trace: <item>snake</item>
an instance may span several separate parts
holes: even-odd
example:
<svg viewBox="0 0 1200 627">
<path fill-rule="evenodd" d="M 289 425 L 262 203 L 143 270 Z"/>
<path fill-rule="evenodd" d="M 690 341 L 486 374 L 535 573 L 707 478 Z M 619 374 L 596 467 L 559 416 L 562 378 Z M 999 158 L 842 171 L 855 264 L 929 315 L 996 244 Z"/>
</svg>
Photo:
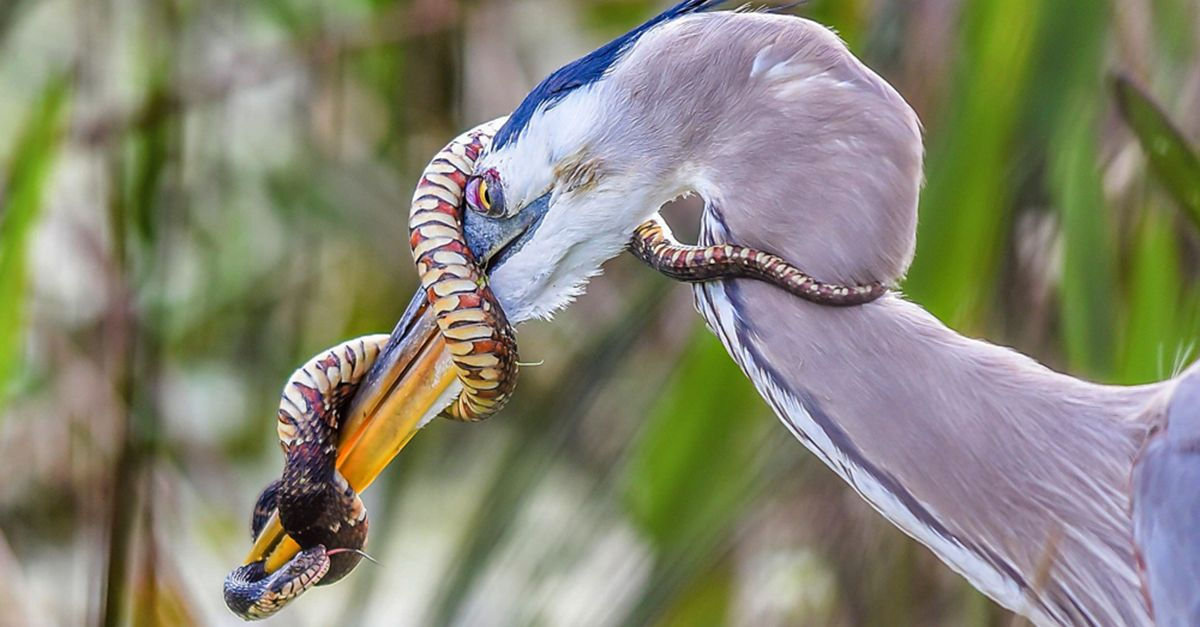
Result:
<svg viewBox="0 0 1200 627">
<path fill-rule="evenodd" d="M 421 283 L 464 390 L 443 414 L 450 419 L 472 422 L 484 420 L 499 411 L 509 399 L 517 383 L 518 357 L 515 334 L 499 302 L 489 286 L 484 268 L 471 251 L 463 235 L 464 195 L 476 162 L 486 149 L 506 118 L 499 118 L 470 130 L 449 143 L 429 164 L 417 185 L 410 214 L 410 242 Z"/>
<path fill-rule="evenodd" d="M 278 510 L 282 526 L 303 550 L 272 574 L 266 572 L 264 559 L 238 567 L 225 580 L 224 595 L 227 606 L 237 615 L 250 621 L 269 617 L 313 586 L 331 584 L 348 574 L 363 557 L 368 528 L 367 512 L 360 498 L 335 466 L 337 436 L 347 404 L 390 337 L 386 335 L 371 335 L 345 342 L 314 357 L 291 376 L 282 392 L 276 428 L 286 460 L 282 477 L 270 483 L 258 498 L 251 521 L 252 539 L 257 537 L 272 512 Z"/>
<path fill-rule="evenodd" d="M 283 477 L 270 483 L 257 500 L 251 522 L 251 535 L 256 538 L 272 513 L 277 510 L 284 530 L 302 549 L 275 573 L 268 573 L 262 560 L 240 566 L 227 576 L 223 590 L 227 606 L 246 621 L 267 618 L 313 587 L 333 583 L 348 574 L 363 558 L 368 526 L 367 513 L 361 499 L 335 467 L 338 435 L 349 400 L 389 339 L 385 334 L 354 339 L 322 352 L 296 371 L 284 386 L 276 427 L 285 458 Z M 518 357 L 515 334 L 486 279 L 483 268 L 462 237 L 463 193 L 473 166 L 499 128 L 499 120 L 478 126 L 448 143 L 427 166 L 415 190 L 410 213 L 410 244 L 421 282 L 463 389 L 442 415 L 453 420 L 476 422 L 495 414 L 505 405 L 516 385 Z"/>
<path fill-rule="evenodd" d="M 368 527 L 367 513 L 361 499 L 335 467 L 337 437 L 350 399 L 389 339 L 387 335 L 371 335 L 347 341 L 312 358 L 291 376 L 283 389 L 276 428 L 286 461 L 281 478 L 270 483 L 257 499 L 250 525 L 253 538 L 277 509 L 284 530 L 302 549 L 276 572 L 267 573 L 264 560 L 242 565 L 228 575 L 223 589 L 227 606 L 246 621 L 269 617 L 313 587 L 332 583 L 347 575 L 363 559 Z M 426 167 L 415 190 L 410 212 L 410 244 L 421 284 L 461 383 L 461 393 L 440 415 L 453 420 L 477 423 L 503 409 L 516 387 L 518 356 L 515 332 L 488 283 L 485 265 L 473 255 L 463 235 L 464 193 L 473 176 L 474 165 L 504 121 L 504 117 L 473 128 L 447 144 Z M 673 279 L 690 283 L 742 277 L 768 282 L 810 302 L 832 306 L 862 305 L 882 296 L 888 289 L 879 283 L 846 286 L 818 281 L 776 255 L 733 244 L 696 246 L 679 243 L 657 213 L 637 227 L 626 249 L 651 268 Z"/>
<path fill-rule="evenodd" d="M 779 256 L 749 247 L 722 243 L 708 246 L 692 246 L 677 242 L 661 215 L 655 214 L 636 228 L 627 248 L 634 256 L 653 269 L 675 280 L 692 283 L 735 278 L 755 279 L 772 284 L 804 300 L 824 306 L 841 307 L 859 306 L 876 300 L 887 292 L 888 288 L 880 282 L 844 285 L 821 281 L 803 272 Z"/>
</svg>

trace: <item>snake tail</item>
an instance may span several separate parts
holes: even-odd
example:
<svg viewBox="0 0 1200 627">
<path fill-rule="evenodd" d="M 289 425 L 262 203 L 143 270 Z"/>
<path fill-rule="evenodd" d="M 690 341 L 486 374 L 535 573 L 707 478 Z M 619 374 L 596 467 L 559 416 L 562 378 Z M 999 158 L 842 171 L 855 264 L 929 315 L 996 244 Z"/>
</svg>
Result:
<svg viewBox="0 0 1200 627">
<path fill-rule="evenodd" d="M 880 283 L 853 285 L 842 285 L 820 281 L 803 272 L 777 255 L 741 246 L 729 244 L 718 244 L 710 246 L 690 246 L 679 243 L 661 217 L 657 215 L 638 226 L 628 247 L 632 254 L 657 271 L 673 279 L 686 282 L 701 282 L 732 278 L 746 278 L 760 280 L 779 287 L 800 298 L 820 305 L 842 307 L 862 305 L 874 301 L 887 293 L 887 287 Z"/>
</svg>

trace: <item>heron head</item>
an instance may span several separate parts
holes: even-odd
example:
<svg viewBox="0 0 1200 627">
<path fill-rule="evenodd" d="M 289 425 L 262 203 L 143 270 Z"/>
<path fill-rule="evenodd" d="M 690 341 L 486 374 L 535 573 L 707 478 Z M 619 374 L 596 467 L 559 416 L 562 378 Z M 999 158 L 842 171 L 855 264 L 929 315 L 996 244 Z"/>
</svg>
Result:
<svg viewBox="0 0 1200 627">
<path fill-rule="evenodd" d="M 620 253 L 637 225 L 659 207 L 685 191 L 668 165 L 677 154 L 634 120 L 624 119 L 633 104 L 620 77 L 637 43 L 657 26 L 721 4 L 722 0 L 692 0 L 682 2 L 621 37 L 554 72 L 533 89 L 498 131 L 489 150 L 480 159 L 467 189 L 467 238 L 479 257 L 490 260 L 491 285 L 512 321 L 547 317 L 571 301 L 606 260 Z"/>
<path fill-rule="evenodd" d="M 923 150 L 917 117 L 894 89 L 855 58 L 832 32 L 810 21 L 764 14 L 699 13 L 721 2 L 683 2 L 604 47 L 556 71 L 536 87 L 504 123 L 478 163 L 468 188 L 467 238 L 479 257 L 489 261 L 492 286 L 513 322 L 549 315 L 571 301 L 607 259 L 619 254 L 638 225 L 665 204 L 684 194 L 697 193 L 741 244 L 777 253 L 821 280 L 843 283 L 898 282 L 913 256 Z"/>
</svg>

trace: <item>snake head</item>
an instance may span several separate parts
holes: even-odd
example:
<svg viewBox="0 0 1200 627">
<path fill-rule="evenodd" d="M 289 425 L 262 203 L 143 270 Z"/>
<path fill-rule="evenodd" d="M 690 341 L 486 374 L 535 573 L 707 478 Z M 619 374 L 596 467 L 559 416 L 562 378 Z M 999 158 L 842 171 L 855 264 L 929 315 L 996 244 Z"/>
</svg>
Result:
<svg viewBox="0 0 1200 627">
<path fill-rule="evenodd" d="M 324 546 L 318 545 L 300 552 L 283 567 L 268 575 L 263 561 L 253 562 L 240 567 L 228 575 L 224 584 L 224 598 L 229 609 L 245 620 L 260 620 L 271 616 L 312 587 L 320 583 L 330 569 L 331 559 Z"/>
</svg>

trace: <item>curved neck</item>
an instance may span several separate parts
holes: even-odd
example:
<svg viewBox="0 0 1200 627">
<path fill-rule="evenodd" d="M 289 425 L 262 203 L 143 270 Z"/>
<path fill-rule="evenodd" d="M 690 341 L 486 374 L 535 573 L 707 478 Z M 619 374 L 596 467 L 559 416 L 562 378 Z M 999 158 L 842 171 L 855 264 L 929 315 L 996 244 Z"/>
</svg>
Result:
<svg viewBox="0 0 1200 627">
<path fill-rule="evenodd" d="M 1139 624 L 1148 621 L 1139 590 L 1130 536 L 1126 487 L 1132 462 L 1148 429 L 1135 419 L 1159 386 L 1126 388 L 1096 385 L 1055 372 L 1014 351 L 958 335 L 918 306 L 895 294 L 861 307 L 837 309 L 808 304 L 767 285 L 745 280 L 697 286 L 698 306 L 763 395 L 798 438 L 889 519 L 935 551 L 946 562 L 1003 605 L 1034 617 L 1054 617 L 1071 624 L 1086 615 L 1103 624 Z M 1037 574 L 1052 564 L 1047 582 Z"/>
</svg>

